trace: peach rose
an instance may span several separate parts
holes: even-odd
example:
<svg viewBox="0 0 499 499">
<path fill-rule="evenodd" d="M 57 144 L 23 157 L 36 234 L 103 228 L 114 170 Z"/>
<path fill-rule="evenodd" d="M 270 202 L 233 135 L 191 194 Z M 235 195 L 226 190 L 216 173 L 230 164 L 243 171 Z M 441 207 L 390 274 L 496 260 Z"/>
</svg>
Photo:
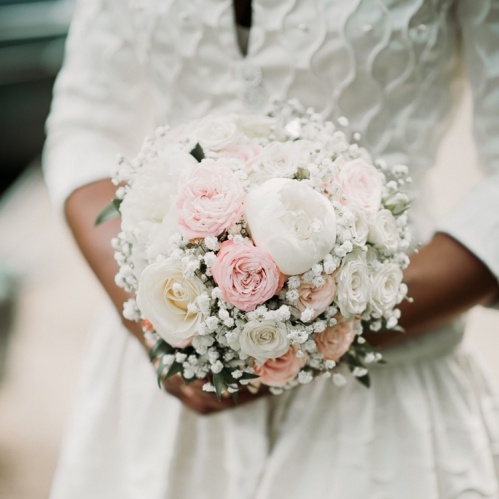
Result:
<svg viewBox="0 0 499 499">
<path fill-rule="evenodd" d="M 189 239 L 212 237 L 217 236 L 237 222 L 241 218 L 244 208 L 245 192 L 238 178 L 230 169 L 215 162 L 204 163 L 179 180 L 179 191 L 176 204 L 178 215 L 178 221 L 179 229 L 183 236 Z"/>
<path fill-rule="evenodd" d="M 342 317 L 337 317 L 339 323 L 334 327 L 328 327 L 323 332 L 316 334 L 315 339 L 318 351 L 322 354 L 325 360 L 337 361 L 341 356 L 347 352 L 355 337 L 355 333 L 353 329 L 353 323 L 351 322 L 346 323 Z"/>
<path fill-rule="evenodd" d="M 278 268 L 270 255 L 266 252 L 252 245 L 242 245 L 236 244 L 231 241 L 226 241 L 222 244 L 216 260 L 211 269 L 214 279 L 220 287 L 223 296 L 226 301 L 244 311 L 252 311 L 259 305 L 263 303 L 279 292 L 284 282 Z"/>
<path fill-rule="evenodd" d="M 340 202 L 343 204 L 353 204 L 363 209 L 370 214 L 377 212 L 381 206 L 382 186 L 382 181 L 381 176 L 377 169 L 359 157 L 358 159 L 347 162 L 341 167 L 337 177 L 337 182 L 340 188 L 339 190 Z"/>
<path fill-rule="evenodd" d="M 299 347 L 295 345 L 291 345 L 287 352 L 280 357 L 274 359 L 270 359 L 261 365 L 258 365 L 255 361 L 253 366 L 255 375 L 261 376 L 257 380 L 268 386 L 280 387 L 283 386 L 297 376 L 300 370 L 306 364 L 306 356 L 299 358 L 295 355 Z"/>
<path fill-rule="evenodd" d="M 244 145 L 236 145 L 222 150 L 217 153 L 218 158 L 230 159 L 234 158 L 240 161 L 248 171 L 252 168 L 252 166 L 256 163 L 261 159 L 262 151 L 262 147 L 258 145 L 242 144 Z"/>
<path fill-rule="evenodd" d="M 313 320 L 326 310 L 326 309 L 333 301 L 336 291 L 336 285 L 334 275 L 326 275 L 324 286 L 316 287 L 311 283 L 305 282 L 302 280 L 298 289 L 299 296 L 297 300 L 290 304 L 295 308 L 291 310 L 294 317 L 299 318 L 302 312 L 309 308 L 313 308 L 315 312 L 311 320 Z"/>
</svg>

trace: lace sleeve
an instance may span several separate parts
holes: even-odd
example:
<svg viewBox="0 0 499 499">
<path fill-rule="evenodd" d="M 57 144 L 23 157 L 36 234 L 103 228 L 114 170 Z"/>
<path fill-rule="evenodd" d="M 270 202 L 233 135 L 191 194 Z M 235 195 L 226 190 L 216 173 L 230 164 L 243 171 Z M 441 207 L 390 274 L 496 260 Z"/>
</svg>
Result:
<svg viewBox="0 0 499 499">
<path fill-rule="evenodd" d="M 472 86 L 474 109 L 474 134 L 480 162 L 488 174 L 486 178 L 466 196 L 439 226 L 439 231 L 447 233 L 463 244 L 488 266 L 495 276 L 499 277 L 499 0 L 458 0 L 458 14 L 462 32 L 463 54 L 467 72 Z"/>
<path fill-rule="evenodd" d="M 144 69 L 134 50 L 134 44 L 126 24 L 126 2 L 109 0 L 79 0 L 71 26 L 66 47 L 65 61 L 56 81 L 51 111 L 46 124 L 47 138 L 43 155 L 43 164 L 46 182 L 54 202 L 60 206 L 75 189 L 94 181 L 108 177 L 118 152 L 129 155 L 136 153 L 143 139 L 153 128 L 154 115 Z"/>
</svg>

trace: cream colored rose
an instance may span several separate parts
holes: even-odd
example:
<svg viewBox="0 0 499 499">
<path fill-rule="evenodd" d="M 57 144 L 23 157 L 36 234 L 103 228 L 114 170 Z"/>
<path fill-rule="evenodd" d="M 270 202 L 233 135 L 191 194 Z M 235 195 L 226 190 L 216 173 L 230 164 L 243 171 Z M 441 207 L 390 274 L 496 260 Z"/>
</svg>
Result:
<svg viewBox="0 0 499 499">
<path fill-rule="evenodd" d="M 249 321 L 241 330 L 238 338 L 241 352 L 256 359 L 258 361 L 262 363 L 269 359 L 273 359 L 283 356 L 288 350 L 290 345 L 287 336 L 287 331 L 286 327 L 283 323 L 272 320 L 266 320 L 258 321 Z"/>
<path fill-rule="evenodd" d="M 336 216 L 332 205 L 327 198 L 303 183 L 292 179 L 275 178 L 267 181 L 259 187 L 249 192 L 245 201 L 245 217 L 256 246 L 268 252 L 272 257 L 283 274 L 290 275 L 297 275 L 307 271 L 326 256 L 336 244 Z"/>
<path fill-rule="evenodd" d="M 137 304 L 142 313 L 151 323 L 162 338 L 173 346 L 184 347 L 188 345 L 192 337 L 196 332 L 199 325 L 205 318 L 201 312 L 191 312 L 187 309 L 206 289 L 202 281 L 196 277 L 189 279 L 185 278 L 182 271 L 171 258 L 164 261 L 152 264 L 145 268 L 140 277 L 137 295 Z"/>
<path fill-rule="evenodd" d="M 386 263 L 381 265 L 379 269 L 375 273 L 372 278 L 372 293 L 370 303 L 373 309 L 381 315 L 394 309 L 397 304 L 400 293 L 400 288 L 403 278 L 403 272 L 397 264 L 393 263 Z"/>
<path fill-rule="evenodd" d="M 399 234 L 395 219 L 391 212 L 387 209 L 383 209 L 371 216 L 369 220 L 369 232 L 368 241 L 377 248 L 392 253 L 397 250 L 400 242 Z"/>
<path fill-rule="evenodd" d="M 235 118 L 238 126 L 243 132 L 250 137 L 268 137 L 268 135 L 272 133 L 276 126 L 276 122 L 275 118 L 257 114 L 247 113 L 237 114 Z"/>
<path fill-rule="evenodd" d="M 240 136 L 240 132 L 237 125 L 233 119 L 225 116 L 209 116 L 201 120 L 195 131 L 197 138 L 203 149 L 209 149 L 214 151 L 218 151 L 236 144 L 239 140 Z"/>
<path fill-rule="evenodd" d="M 353 213 L 355 217 L 354 222 L 350 230 L 352 235 L 352 242 L 356 245 L 361 246 L 365 245 L 368 237 L 369 231 L 369 225 L 367 217 L 363 210 L 354 205 L 350 205 L 349 208 Z"/>
<path fill-rule="evenodd" d="M 337 295 L 336 300 L 342 314 L 346 320 L 350 320 L 355 316 L 363 313 L 366 309 L 371 293 L 371 283 L 369 277 L 365 253 L 358 249 L 351 252 L 345 257 L 338 273 L 337 282 Z"/>
<path fill-rule="evenodd" d="M 297 161 L 297 153 L 296 149 L 292 143 L 272 142 L 264 147 L 262 155 L 262 165 L 264 170 L 270 177 L 287 178 L 292 178 L 297 171 L 298 166 Z"/>
</svg>

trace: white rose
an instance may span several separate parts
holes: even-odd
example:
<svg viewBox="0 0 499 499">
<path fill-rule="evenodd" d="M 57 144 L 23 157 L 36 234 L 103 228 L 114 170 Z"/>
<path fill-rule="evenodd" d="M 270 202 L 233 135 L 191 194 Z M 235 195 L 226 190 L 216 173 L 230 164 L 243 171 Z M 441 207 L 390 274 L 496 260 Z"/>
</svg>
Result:
<svg viewBox="0 0 499 499">
<path fill-rule="evenodd" d="M 325 258 L 335 245 L 336 237 L 336 216 L 332 205 L 327 198 L 303 183 L 296 180 L 278 178 L 269 180 L 259 187 L 249 192 L 245 201 L 245 215 L 251 234 L 256 246 L 268 252 L 273 258 L 282 273 L 289 275 L 296 275 L 306 272 L 315 264 Z"/>
<path fill-rule="evenodd" d="M 240 129 L 249 137 L 268 137 L 268 135 L 272 133 L 276 126 L 276 120 L 273 118 L 256 114 L 246 113 L 248 114 L 238 114 L 235 119 Z"/>
<path fill-rule="evenodd" d="M 352 242 L 358 246 L 364 246 L 367 240 L 369 232 L 369 225 L 367 217 L 363 210 L 354 205 L 350 205 L 348 208 L 354 213 L 355 219 L 351 228 L 350 229 L 352 236 Z"/>
<path fill-rule="evenodd" d="M 155 263 L 145 268 L 140 277 L 137 295 L 137 304 L 143 314 L 152 324 L 157 332 L 162 338 L 173 346 L 183 347 L 188 345 L 192 337 L 196 332 L 199 325 L 205 318 L 201 312 L 194 313 L 188 311 L 189 305 L 194 303 L 196 298 L 206 291 L 204 284 L 199 278 L 195 277 L 189 279 L 185 278 L 180 267 L 170 258 L 161 262 Z"/>
<path fill-rule="evenodd" d="M 392 253 L 398 249 L 399 243 L 399 234 L 395 218 L 389 210 L 383 209 L 371 216 L 369 220 L 369 232 L 368 241 L 377 248 Z"/>
<path fill-rule="evenodd" d="M 354 316 L 362 314 L 365 310 L 371 294 L 371 287 L 365 253 L 357 249 L 348 254 L 344 259 L 340 268 L 337 279 L 337 294 L 336 301 L 340 309 L 342 315 L 346 321 L 351 320 Z"/>
<path fill-rule="evenodd" d="M 400 287 L 402 283 L 403 277 L 402 271 L 398 265 L 394 263 L 385 263 L 378 269 L 372 277 L 372 293 L 370 303 L 374 311 L 382 315 L 393 310 L 398 302 Z"/>
<path fill-rule="evenodd" d="M 272 142 L 264 147 L 262 155 L 262 163 L 264 171 L 272 177 L 287 178 L 292 178 L 296 173 L 298 168 L 296 151 L 292 143 Z"/>
<path fill-rule="evenodd" d="M 120 207 L 123 230 L 132 231 L 142 222 L 162 223 L 164 218 L 173 209 L 172 198 L 176 193 L 178 180 L 181 174 L 185 173 L 195 167 L 198 163 L 194 157 L 174 146 L 169 146 L 152 159 L 148 159 L 138 171 Z"/>
<path fill-rule="evenodd" d="M 316 157 L 316 147 L 314 142 L 309 140 L 301 139 L 303 140 L 297 140 L 291 143 L 294 150 L 296 157 L 297 166 L 302 168 L 306 168 Z"/>
<path fill-rule="evenodd" d="M 201 121 L 195 131 L 195 134 L 202 148 L 205 149 L 216 151 L 229 147 L 238 143 L 240 136 L 240 132 L 237 125 L 234 120 L 228 117 L 208 116 Z"/>
<path fill-rule="evenodd" d="M 239 334 L 239 344 L 242 353 L 255 358 L 258 362 L 264 362 L 268 359 L 278 358 L 286 353 L 289 348 L 289 341 L 287 337 L 287 327 L 281 322 L 270 320 L 264 320 L 260 321 L 249 321 L 242 329 Z"/>
<path fill-rule="evenodd" d="M 377 212 L 381 206 L 382 186 L 382 177 L 376 168 L 365 161 L 364 159 L 358 158 L 347 162 L 341 167 L 336 180 L 340 187 L 339 199 L 342 204 L 353 204 L 363 209 L 370 214 Z"/>
</svg>

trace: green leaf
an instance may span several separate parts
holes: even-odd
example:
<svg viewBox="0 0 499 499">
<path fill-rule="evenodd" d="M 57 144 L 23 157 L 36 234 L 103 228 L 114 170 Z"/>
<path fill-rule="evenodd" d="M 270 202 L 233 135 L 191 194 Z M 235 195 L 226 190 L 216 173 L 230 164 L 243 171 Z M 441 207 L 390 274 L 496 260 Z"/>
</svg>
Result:
<svg viewBox="0 0 499 499">
<path fill-rule="evenodd" d="M 221 401 L 221 396 L 223 391 L 224 383 L 224 377 L 223 373 L 214 373 L 213 376 L 213 382 L 215 389 L 216 394 L 218 401 Z"/>
<path fill-rule="evenodd" d="M 239 392 L 237 391 L 232 393 L 231 394 L 231 395 L 235 405 L 237 406 L 238 404 L 238 396 Z"/>
<path fill-rule="evenodd" d="M 162 382 L 162 375 L 165 368 L 165 364 L 162 358 L 161 360 L 156 372 L 157 372 L 157 380 L 159 388 L 162 388 L 161 384 Z"/>
<path fill-rule="evenodd" d="M 163 380 L 163 382 L 164 382 L 175 375 L 176 374 L 182 371 L 182 364 L 178 363 L 179 362 L 174 362 L 170 367 Z"/>
<path fill-rule="evenodd" d="M 197 143 L 194 148 L 190 151 L 190 154 L 199 162 L 201 162 L 205 157 L 204 151 L 199 143 Z"/>
<path fill-rule="evenodd" d="M 245 371 L 239 379 L 248 380 L 255 379 L 259 377 L 258 375 L 247 373 Z"/>
<path fill-rule="evenodd" d="M 121 204 L 122 200 L 120 199 L 113 199 L 108 205 L 104 207 L 98 215 L 94 223 L 94 227 L 116 218 L 120 216 L 119 208 Z"/>
<path fill-rule="evenodd" d="M 151 348 L 149 352 L 149 358 L 152 363 L 157 357 L 165 355 L 173 352 L 173 348 L 165 342 L 162 340 L 158 340 Z"/>
<path fill-rule="evenodd" d="M 366 374 L 365 376 L 355 378 L 359 381 L 359 382 L 367 388 L 370 388 L 370 378 L 369 374 Z"/>
</svg>

